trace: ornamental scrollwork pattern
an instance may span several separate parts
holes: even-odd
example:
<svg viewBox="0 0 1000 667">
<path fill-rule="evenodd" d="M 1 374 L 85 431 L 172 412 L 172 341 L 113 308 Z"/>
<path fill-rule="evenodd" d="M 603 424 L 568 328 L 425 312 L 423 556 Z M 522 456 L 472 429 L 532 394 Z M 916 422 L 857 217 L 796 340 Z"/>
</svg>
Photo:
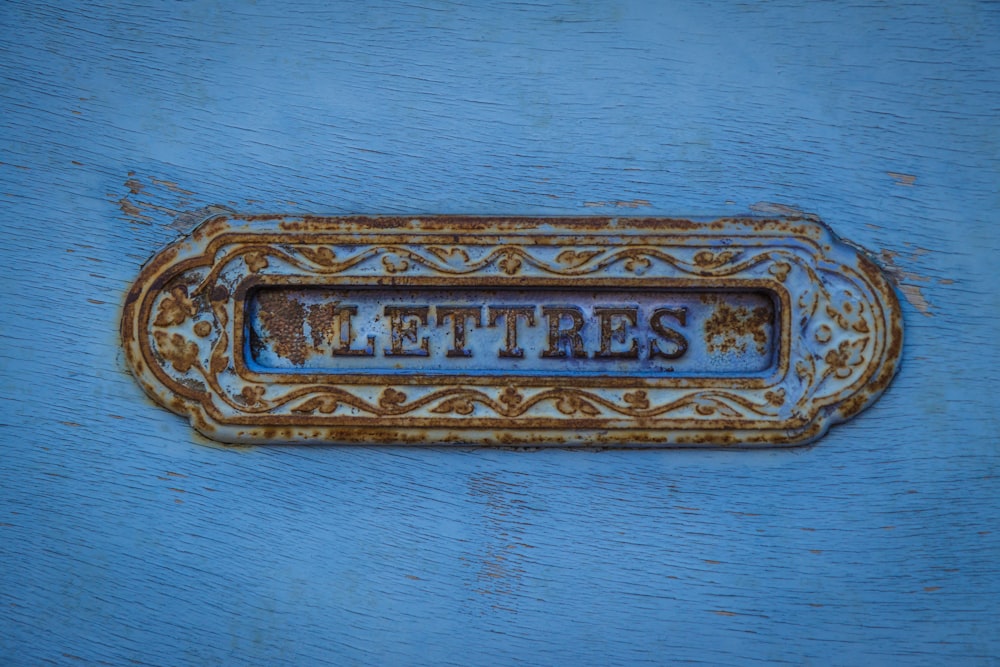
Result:
<svg viewBox="0 0 1000 667">
<path fill-rule="evenodd" d="M 884 371 L 880 357 L 898 353 L 899 332 L 893 294 L 886 298 L 884 285 L 862 271 L 825 255 L 830 250 L 811 240 L 733 234 L 723 242 L 700 238 L 697 233 L 666 235 L 658 239 L 614 237 L 575 241 L 566 235 L 541 239 L 537 236 L 497 242 L 448 243 L 439 238 L 401 242 L 397 237 L 383 243 L 354 242 L 349 234 L 286 234 L 278 240 L 259 241 L 252 231 L 226 229 L 192 245 L 184 268 L 164 271 L 157 290 L 148 292 L 132 316 L 134 349 L 145 356 L 149 370 L 130 360 L 152 390 L 161 384 L 212 423 L 242 423 L 265 417 L 305 424 L 361 419 L 459 420 L 491 420 L 510 425 L 565 419 L 576 424 L 638 425 L 644 428 L 670 428 L 670 424 L 773 424 L 776 430 L 813 421 L 823 406 L 839 404 Z M 527 386 L 514 381 L 487 386 L 461 381 L 428 385 L 338 382 L 337 372 L 298 383 L 292 375 L 274 383 L 237 362 L 246 352 L 237 348 L 237 310 L 234 296 L 250 280 L 368 279 L 380 275 L 414 284 L 428 278 L 479 278 L 530 285 L 533 279 L 574 281 L 583 278 L 653 279 L 724 286 L 729 281 L 750 281 L 782 295 L 779 350 L 788 363 L 783 375 L 752 387 L 700 386 L 577 386 L 569 376 Z M 318 242 L 313 238 L 333 235 L 335 240 Z"/>
<path fill-rule="evenodd" d="M 233 353 L 226 327 L 231 317 L 224 271 L 242 262 L 247 275 L 258 275 L 274 266 L 278 272 L 291 269 L 340 274 L 370 261 L 384 262 L 402 272 L 412 261 L 444 274 L 480 272 L 493 265 L 506 273 L 514 272 L 514 262 L 573 277 L 600 272 L 619 262 L 627 272 L 647 272 L 656 262 L 682 274 L 722 277 L 753 271 L 784 283 L 794 270 L 808 274 L 813 289 L 798 294 L 798 306 L 805 315 L 798 325 L 798 342 L 811 352 L 795 364 L 795 372 L 804 384 L 797 404 L 804 404 L 826 385 L 845 382 L 863 368 L 868 354 L 870 325 L 864 303 L 856 303 L 848 290 L 838 300 L 824 284 L 806 258 L 787 251 L 752 252 L 739 248 L 718 252 L 702 249 L 688 250 L 686 259 L 680 252 L 654 248 L 565 248 L 556 255 L 554 264 L 537 257 L 529 247 L 507 246 L 486 249 L 476 261 L 462 248 L 392 246 L 354 249 L 342 259 L 330 246 L 283 247 L 279 249 L 251 246 L 227 252 L 225 264 L 218 264 L 197 281 L 198 272 L 175 279 L 179 283 L 162 294 L 156 306 L 152 329 L 157 352 L 177 375 L 177 381 L 202 382 L 232 409 L 248 413 L 334 414 L 347 407 L 378 417 L 402 416 L 423 408 L 433 414 L 478 414 L 517 419 L 531 414 L 533 408 L 549 402 L 561 414 L 575 416 L 625 416 L 633 418 L 660 418 L 679 413 L 751 419 L 779 416 L 784 394 L 761 392 L 758 402 L 729 391 L 696 391 L 651 405 L 645 392 L 624 393 L 611 401 L 606 394 L 564 386 L 535 394 L 528 400 L 504 402 L 484 391 L 453 386 L 409 401 L 404 392 L 394 389 L 376 403 L 362 400 L 345 388 L 310 386 L 272 395 L 264 385 L 249 384 L 235 377 L 230 362 Z"/>
</svg>

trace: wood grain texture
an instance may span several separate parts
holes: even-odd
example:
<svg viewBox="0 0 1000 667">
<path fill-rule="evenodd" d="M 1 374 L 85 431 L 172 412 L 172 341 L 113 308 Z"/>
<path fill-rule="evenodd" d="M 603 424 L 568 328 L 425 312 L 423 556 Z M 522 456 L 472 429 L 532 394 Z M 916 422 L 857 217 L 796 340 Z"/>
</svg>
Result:
<svg viewBox="0 0 1000 667">
<path fill-rule="evenodd" d="M 995 664 L 1000 661 L 1000 564 L 998 291 L 1000 183 L 1000 10 L 991 3 L 737 3 L 476 2 L 452 3 L 5 3 L 0 8 L 0 187 L 4 232 L 0 242 L 0 399 L 0 660 L 6 664 L 595 664 Z M 213 204 L 290 213 L 467 213 L 712 215 L 785 206 L 819 214 L 840 234 L 875 252 L 900 281 L 907 325 L 903 370 L 880 402 L 809 449 L 767 452 L 602 452 L 371 448 L 221 448 L 196 439 L 188 425 L 146 400 L 123 366 L 117 332 L 122 297 L 144 261 L 186 227 L 182 212 Z"/>
</svg>

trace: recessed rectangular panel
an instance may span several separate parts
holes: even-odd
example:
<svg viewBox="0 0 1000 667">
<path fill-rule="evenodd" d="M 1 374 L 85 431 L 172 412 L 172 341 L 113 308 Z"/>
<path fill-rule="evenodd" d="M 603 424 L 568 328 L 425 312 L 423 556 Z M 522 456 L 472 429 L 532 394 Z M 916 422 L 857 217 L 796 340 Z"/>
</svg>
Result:
<svg viewBox="0 0 1000 667">
<path fill-rule="evenodd" d="M 721 375 L 756 376 L 771 370 L 775 357 L 775 300 L 765 291 L 669 291 L 653 289 L 507 289 L 268 287 L 251 292 L 245 312 L 250 369 L 260 372 L 306 372 L 340 374 L 501 374 L 565 376 L 688 377 Z"/>
</svg>

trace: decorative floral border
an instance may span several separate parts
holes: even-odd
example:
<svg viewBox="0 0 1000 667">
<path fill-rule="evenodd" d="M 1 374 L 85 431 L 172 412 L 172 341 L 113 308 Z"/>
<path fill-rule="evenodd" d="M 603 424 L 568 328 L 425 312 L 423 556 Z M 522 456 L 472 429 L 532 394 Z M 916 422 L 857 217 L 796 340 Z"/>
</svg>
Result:
<svg viewBox="0 0 1000 667">
<path fill-rule="evenodd" d="M 359 243 L 356 236 L 336 230 L 336 219 L 314 222 L 314 229 L 276 235 L 223 227 L 192 246 L 186 260 L 156 268 L 157 290 L 142 290 L 152 276 L 142 276 L 136 286 L 143 298 L 133 316 L 139 351 L 155 380 L 144 384 L 169 405 L 160 392 L 184 397 L 184 409 L 201 411 L 203 421 L 249 425 L 349 425 L 371 420 L 417 419 L 425 426 L 463 427 L 509 425 L 632 428 L 799 428 L 818 419 L 825 408 L 859 394 L 885 364 L 899 310 L 891 290 L 854 250 L 838 244 L 837 253 L 855 257 L 858 269 L 827 257 L 815 239 L 803 234 L 770 235 L 734 234 L 724 239 L 691 231 L 635 236 L 606 234 L 603 245 L 565 234 L 499 234 L 501 241 L 469 237 L 464 244 L 440 243 L 438 238 L 387 236 L 385 243 Z M 517 279 L 529 287 L 532 279 L 571 280 L 582 278 L 673 278 L 697 288 L 700 281 L 724 279 L 768 280 L 791 295 L 787 325 L 792 329 L 782 339 L 794 364 L 778 385 L 752 389 L 704 388 L 574 387 L 561 377 L 542 387 L 476 386 L 467 382 L 441 386 L 373 386 L 325 381 L 311 384 L 267 383 L 240 376 L 234 358 L 235 295 L 250 281 L 279 277 L 305 281 L 339 277 L 369 278 L 379 274 L 415 286 L 433 277 L 476 277 Z"/>
</svg>

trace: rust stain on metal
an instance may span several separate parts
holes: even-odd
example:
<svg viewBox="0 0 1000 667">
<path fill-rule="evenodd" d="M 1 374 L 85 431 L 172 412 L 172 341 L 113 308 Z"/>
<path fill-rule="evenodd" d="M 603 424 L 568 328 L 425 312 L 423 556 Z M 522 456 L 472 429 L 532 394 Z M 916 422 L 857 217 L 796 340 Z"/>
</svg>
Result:
<svg viewBox="0 0 1000 667">
<path fill-rule="evenodd" d="M 726 303 L 717 295 L 703 295 L 703 302 L 715 305 L 714 313 L 706 322 L 704 331 L 705 339 L 709 349 L 715 351 L 733 351 L 739 353 L 746 353 L 748 344 L 753 343 L 760 355 L 766 351 L 769 338 L 767 326 L 773 323 L 774 314 L 772 309 L 762 306 L 751 308 L 744 306 L 734 307 Z"/>
<path fill-rule="evenodd" d="M 894 376 L 901 350 L 902 328 L 899 304 L 885 275 L 866 256 L 840 241 L 812 216 L 720 219 L 706 222 L 661 218 L 320 217 L 246 216 L 215 211 L 187 238 L 164 249 L 146 265 L 126 300 L 121 328 L 126 357 L 140 385 L 166 408 L 187 415 L 199 433 L 224 442 L 394 443 L 409 444 L 472 443 L 511 446 L 787 446 L 809 442 L 871 404 Z"/>
<path fill-rule="evenodd" d="M 298 301 L 288 298 L 283 293 L 272 291 L 264 291 L 259 298 L 259 316 L 263 324 L 268 328 L 277 347 L 276 352 L 281 356 L 290 360 L 295 364 L 300 365 L 305 361 L 307 353 L 307 342 L 301 325 L 305 317 L 305 309 Z"/>
</svg>

